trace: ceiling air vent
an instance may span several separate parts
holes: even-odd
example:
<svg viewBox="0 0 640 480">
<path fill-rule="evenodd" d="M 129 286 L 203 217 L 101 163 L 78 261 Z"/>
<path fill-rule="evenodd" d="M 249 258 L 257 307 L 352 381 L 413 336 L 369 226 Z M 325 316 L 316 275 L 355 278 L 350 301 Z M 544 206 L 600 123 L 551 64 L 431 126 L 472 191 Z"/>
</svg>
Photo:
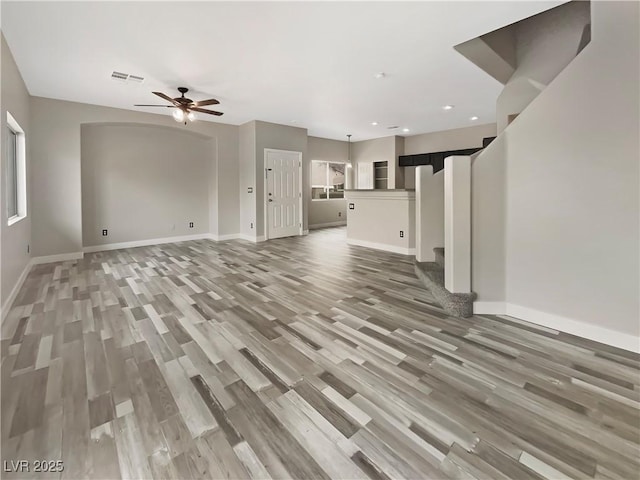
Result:
<svg viewBox="0 0 640 480">
<path fill-rule="evenodd" d="M 112 79 L 123 82 L 136 83 L 140 84 L 144 82 L 144 78 L 140 76 L 128 74 L 116 71 L 113 71 L 111 77 Z"/>
<path fill-rule="evenodd" d="M 129 75 L 121 72 L 113 71 L 112 76 L 111 74 L 112 79 L 120 81 L 126 81 Z"/>
<path fill-rule="evenodd" d="M 128 81 L 134 83 L 142 83 L 144 82 L 144 78 L 139 76 L 133 75 L 129 75 L 128 77 Z"/>
<path fill-rule="evenodd" d="M 388 126 L 390 127 L 386 127 L 391 130 L 392 129 L 397 129 L 400 127 L 398 126 Z"/>
</svg>

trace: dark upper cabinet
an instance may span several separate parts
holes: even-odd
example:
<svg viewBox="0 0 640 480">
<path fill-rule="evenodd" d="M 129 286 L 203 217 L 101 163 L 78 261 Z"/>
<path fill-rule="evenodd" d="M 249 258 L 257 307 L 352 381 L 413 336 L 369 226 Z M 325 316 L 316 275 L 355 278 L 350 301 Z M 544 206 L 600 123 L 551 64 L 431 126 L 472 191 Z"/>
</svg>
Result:
<svg viewBox="0 0 640 480">
<path fill-rule="evenodd" d="M 444 159 L 450 156 L 457 155 L 470 155 L 488 146 L 496 137 L 488 137 L 483 139 L 483 146 L 478 148 L 465 149 L 428 153 L 409 155 L 403 155 L 399 156 L 399 166 L 401 167 L 427 165 L 432 165 L 433 167 L 434 173 L 444 168 Z"/>
<path fill-rule="evenodd" d="M 429 153 L 409 155 L 403 155 L 399 156 L 399 166 L 404 167 L 409 166 L 432 165 L 433 167 L 434 173 L 444 168 L 444 159 L 453 155 L 471 155 L 482 148 L 473 148 L 471 149 L 467 149 Z"/>
</svg>

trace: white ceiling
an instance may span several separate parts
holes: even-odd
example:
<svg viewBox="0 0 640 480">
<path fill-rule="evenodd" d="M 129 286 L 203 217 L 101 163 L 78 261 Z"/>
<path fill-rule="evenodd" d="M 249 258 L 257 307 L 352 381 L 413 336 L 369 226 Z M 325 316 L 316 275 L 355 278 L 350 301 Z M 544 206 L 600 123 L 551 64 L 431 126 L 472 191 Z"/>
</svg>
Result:
<svg viewBox="0 0 640 480">
<path fill-rule="evenodd" d="M 410 135 L 495 121 L 495 102 L 502 86 L 452 49 L 455 45 L 564 2 L 559 1 L 459 2 L 281 2 L 2 2 L 2 29 L 31 95 L 136 110 L 135 103 L 162 103 L 150 91 L 158 90 L 177 97 L 177 86 L 189 86 L 191 99 L 219 98 L 224 117 L 207 119 L 236 125 L 255 119 L 309 128 L 310 135 L 344 140 L 347 133 L 352 133 L 354 141 L 393 134 Z M 113 70 L 146 77 L 142 85 L 120 83 L 109 78 Z M 386 129 L 393 125 L 410 128 L 410 134 Z M 145 109 L 150 112 L 170 114 L 170 109 Z M 454 103 L 455 108 L 445 113 L 441 106 Z M 374 79 L 376 72 L 386 72 L 385 79 Z M 475 123 L 468 119 L 473 115 L 480 117 Z"/>
</svg>

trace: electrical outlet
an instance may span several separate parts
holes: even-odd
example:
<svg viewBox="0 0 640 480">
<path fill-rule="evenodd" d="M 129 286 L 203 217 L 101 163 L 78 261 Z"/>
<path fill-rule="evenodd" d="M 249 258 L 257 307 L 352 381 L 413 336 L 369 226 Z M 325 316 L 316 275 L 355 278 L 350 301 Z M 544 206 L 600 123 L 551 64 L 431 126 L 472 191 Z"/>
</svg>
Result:
<svg viewBox="0 0 640 480">
<path fill-rule="evenodd" d="M 341 217 L 342 216 L 342 212 L 338 212 L 338 217 Z"/>
<path fill-rule="evenodd" d="M 253 223 L 250 223 L 250 228 L 253 229 L 254 227 L 253 228 Z"/>
<path fill-rule="evenodd" d="M 355 204 L 353 203 L 349 203 L 348 209 L 349 208 L 350 210 L 354 210 L 355 206 Z"/>
<path fill-rule="evenodd" d="M 253 194 L 253 187 L 248 187 L 247 189 L 247 193 L 251 194 L 252 192 Z"/>
<path fill-rule="evenodd" d="M 108 231 L 107 229 L 103 229 L 102 232 L 102 236 L 106 236 L 108 235 Z"/>
<path fill-rule="evenodd" d="M 189 228 L 194 228 L 194 222 L 189 222 Z"/>
<path fill-rule="evenodd" d="M 402 231 L 400 231 L 400 238 L 403 238 L 404 236 L 404 232 Z"/>
</svg>

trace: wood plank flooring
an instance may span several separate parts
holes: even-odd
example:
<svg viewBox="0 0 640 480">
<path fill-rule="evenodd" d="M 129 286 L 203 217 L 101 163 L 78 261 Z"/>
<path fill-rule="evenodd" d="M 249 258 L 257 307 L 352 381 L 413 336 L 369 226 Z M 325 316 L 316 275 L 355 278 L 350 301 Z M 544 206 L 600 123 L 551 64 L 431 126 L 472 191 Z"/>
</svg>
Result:
<svg viewBox="0 0 640 480">
<path fill-rule="evenodd" d="M 414 276 L 412 258 L 346 245 L 344 228 L 317 231 L 307 236 L 263 243 L 195 241 L 90 254 L 82 260 L 35 266 L 1 328 L 1 430 L 3 478 L 145 478 L 268 478 L 555 479 L 562 478 L 635 479 L 640 477 L 640 356 L 506 317 L 478 316 L 462 320 L 446 316 Z M 63 472 L 36 473 L 34 461 L 63 461 Z M 22 459 L 29 471 L 14 472 Z"/>
</svg>

